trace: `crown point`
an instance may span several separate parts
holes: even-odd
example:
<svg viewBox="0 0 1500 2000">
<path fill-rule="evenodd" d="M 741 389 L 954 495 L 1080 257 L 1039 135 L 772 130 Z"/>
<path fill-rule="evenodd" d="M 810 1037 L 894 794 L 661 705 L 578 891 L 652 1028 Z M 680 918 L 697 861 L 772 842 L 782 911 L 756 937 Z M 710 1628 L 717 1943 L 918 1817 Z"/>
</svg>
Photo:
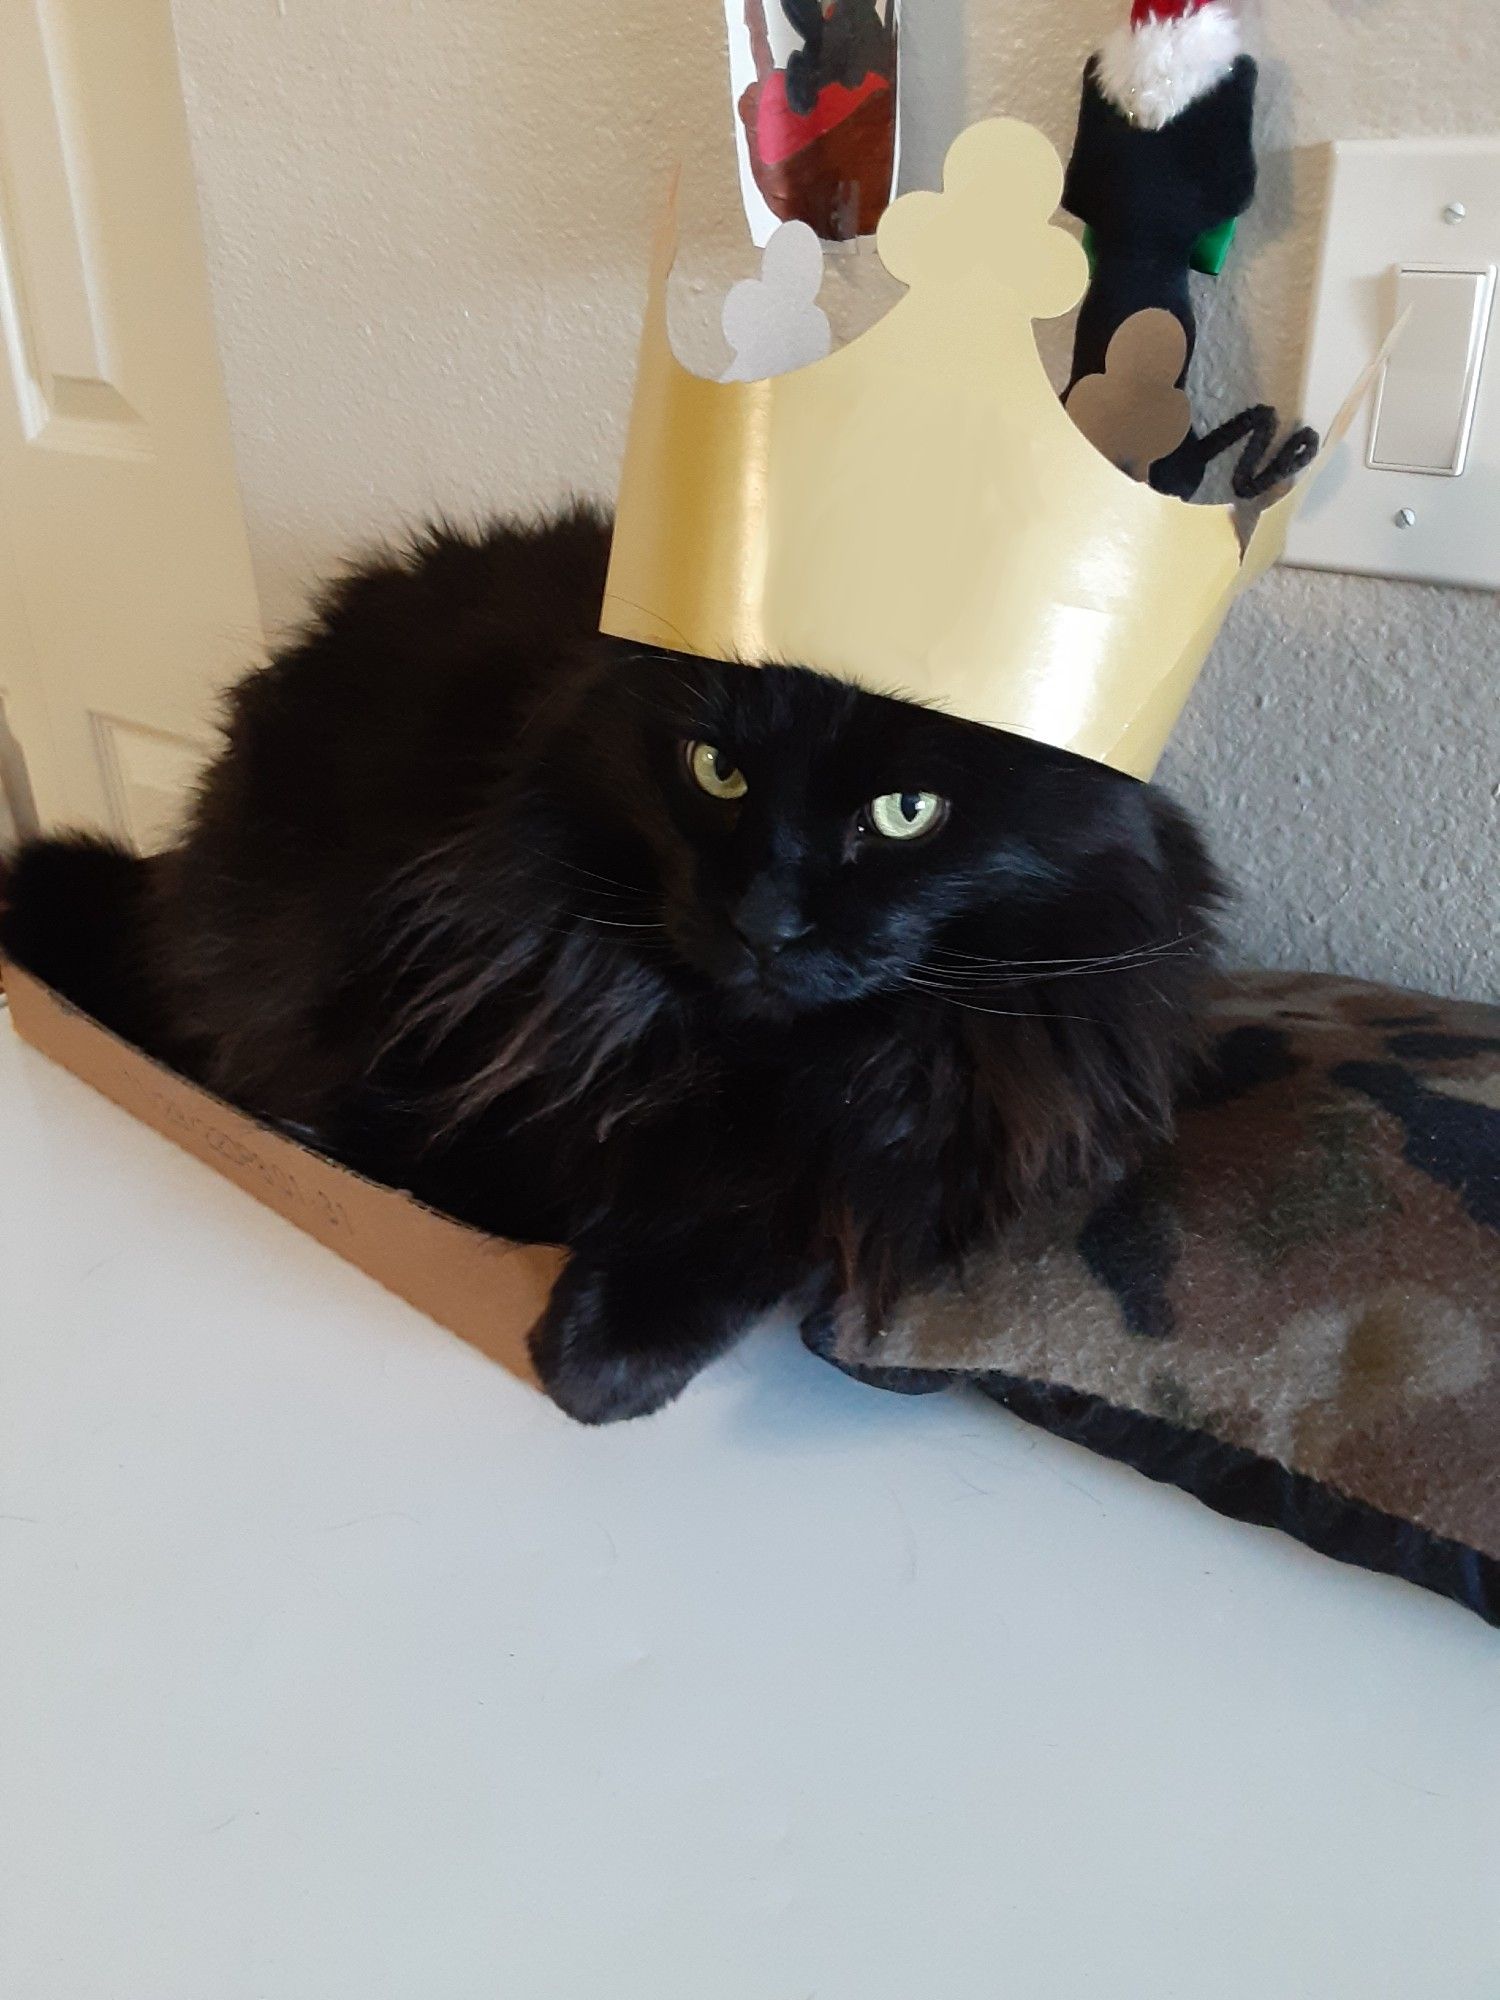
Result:
<svg viewBox="0 0 1500 2000">
<path fill-rule="evenodd" d="M 1012 119 L 990 119 L 970 128 L 955 141 L 946 158 L 942 195 L 923 192 L 905 196 L 886 210 L 877 236 L 880 259 L 891 274 L 912 287 L 950 287 L 980 269 L 1015 294 L 1029 318 L 1062 316 L 1078 303 L 1087 284 L 1087 260 L 1078 241 L 1052 223 L 1062 194 L 1063 166 L 1052 144 L 1036 130 Z"/>
</svg>

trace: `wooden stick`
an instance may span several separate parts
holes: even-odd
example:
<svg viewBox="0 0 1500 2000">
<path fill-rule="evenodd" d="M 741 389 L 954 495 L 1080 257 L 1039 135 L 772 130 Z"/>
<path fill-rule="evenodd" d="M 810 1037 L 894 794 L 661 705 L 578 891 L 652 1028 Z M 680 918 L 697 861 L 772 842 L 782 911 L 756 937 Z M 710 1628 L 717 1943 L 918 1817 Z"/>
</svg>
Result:
<svg viewBox="0 0 1500 2000">
<path fill-rule="evenodd" d="M 758 81 L 763 83 L 775 66 L 762 0 L 744 0 L 744 22 L 749 37 L 752 56 Z"/>
</svg>

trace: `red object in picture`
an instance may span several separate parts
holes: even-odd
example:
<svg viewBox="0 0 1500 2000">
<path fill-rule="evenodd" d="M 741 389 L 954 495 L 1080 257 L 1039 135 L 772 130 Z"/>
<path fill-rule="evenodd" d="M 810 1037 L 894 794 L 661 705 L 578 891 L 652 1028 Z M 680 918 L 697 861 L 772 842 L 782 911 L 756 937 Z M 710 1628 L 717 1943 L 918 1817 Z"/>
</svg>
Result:
<svg viewBox="0 0 1500 2000">
<path fill-rule="evenodd" d="M 768 207 L 781 221 L 803 220 L 824 240 L 844 240 L 873 232 L 891 196 L 895 169 L 897 32 L 893 5 L 883 19 L 877 0 L 780 0 L 783 13 L 803 43 L 780 68 L 775 63 L 762 0 L 745 0 L 745 22 L 757 75 L 737 103 L 755 183 Z"/>
</svg>

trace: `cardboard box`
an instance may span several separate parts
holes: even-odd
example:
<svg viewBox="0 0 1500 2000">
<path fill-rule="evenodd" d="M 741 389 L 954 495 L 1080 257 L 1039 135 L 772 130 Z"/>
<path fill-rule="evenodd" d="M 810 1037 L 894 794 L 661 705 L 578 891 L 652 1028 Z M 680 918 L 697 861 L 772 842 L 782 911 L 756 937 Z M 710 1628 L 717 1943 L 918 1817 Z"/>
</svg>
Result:
<svg viewBox="0 0 1500 2000">
<path fill-rule="evenodd" d="M 534 1381 L 525 1342 L 562 1265 L 565 1254 L 554 1247 L 515 1245 L 480 1233 L 426 1208 L 408 1195 L 366 1180 L 227 1105 L 117 1037 L 25 971 L 8 963 L 1 969 L 16 1028 L 22 1039 L 390 1290 L 525 1380 Z"/>
</svg>

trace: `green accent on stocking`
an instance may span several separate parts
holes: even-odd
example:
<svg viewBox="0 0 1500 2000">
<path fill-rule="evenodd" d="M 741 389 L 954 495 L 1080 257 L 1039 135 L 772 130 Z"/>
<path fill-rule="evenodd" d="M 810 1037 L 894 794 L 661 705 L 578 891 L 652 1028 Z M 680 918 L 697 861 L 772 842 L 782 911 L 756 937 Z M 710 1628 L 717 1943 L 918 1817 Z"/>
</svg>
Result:
<svg viewBox="0 0 1500 2000">
<path fill-rule="evenodd" d="M 1237 218 L 1232 217 L 1205 231 L 1195 243 L 1190 260 L 1192 270 L 1217 278 L 1224 269 L 1237 230 Z"/>
<path fill-rule="evenodd" d="M 1232 217 L 1207 230 L 1197 239 L 1190 256 L 1190 265 L 1193 270 L 1214 277 L 1221 276 L 1236 234 L 1238 219 Z M 1093 229 L 1085 225 L 1082 240 L 1091 278 L 1097 267 L 1097 253 Z"/>
</svg>

